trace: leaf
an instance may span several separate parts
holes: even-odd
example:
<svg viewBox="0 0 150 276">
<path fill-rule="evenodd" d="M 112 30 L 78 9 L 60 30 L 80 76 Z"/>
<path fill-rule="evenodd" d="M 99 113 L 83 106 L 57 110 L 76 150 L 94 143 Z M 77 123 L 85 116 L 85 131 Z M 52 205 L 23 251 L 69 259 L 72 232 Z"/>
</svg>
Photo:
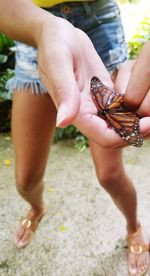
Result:
<svg viewBox="0 0 150 276">
<path fill-rule="evenodd" d="M 4 162 L 5 167 L 6 166 L 10 166 L 11 162 L 9 159 L 5 159 Z"/>
<path fill-rule="evenodd" d="M 4 55 L 0 54 L 0 64 L 2 64 L 6 62 L 8 58 L 7 55 Z"/>
<path fill-rule="evenodd" d="M 59 230 L 62 232 L 66 232 L 68 230 L 66 226 L 62 225 L 59 227 Z"/>
<path fill-rule="evenodd" d="M 55 189 L 53 187 L 49 187 L 48 190 L 48 192 L 55 192 Z"/>
<path fill-rule="evenodd" d="M 137 158 L 135 158 L 127 160 L 127 163 L 133 165 L 137 164 L 138 162 Z"/>
<path fill-rule="evenodd" d="M 11 137 L 10 136 L 6 136 L 5 139 L 7 141 L 11 141 Z"/>
</svg>

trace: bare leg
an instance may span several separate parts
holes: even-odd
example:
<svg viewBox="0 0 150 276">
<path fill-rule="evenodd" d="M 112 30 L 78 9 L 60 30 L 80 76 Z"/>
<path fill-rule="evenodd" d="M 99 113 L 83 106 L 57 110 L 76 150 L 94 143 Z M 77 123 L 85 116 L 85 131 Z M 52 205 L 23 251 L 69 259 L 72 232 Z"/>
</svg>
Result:
<svg viewBox="0 0 150 276">
<path fill-rule="evenodd" d="M 13 100 L 12 119 L 12 131 L 14 147 L 15 151 L 16 163 L 16 182 L 17 188 L 21 196 L 31 205 L 31 209 L 28 215 L 28 218 L 36 220 L 43 213 L 45 208 L 42 195 L 43 193 L 43 183 L 42 181 L 48 156 L 49 149 L 53 135 L 55 127 L 56 114 L 56 110 L 52 101 L 49 95 L 34 95 L 31 91 L 19 92 L 15 91 Z M 16 243 L 18 247 L 22 247 L 30 239 L 31 233 L 30 229 L 26 231 L 20 226 L 17 232 L 16 237 Z"/>
<path fill-rule="evenodd" d="M 122 152 L 121 150 L 107 150 L 102 148 L 94 142 L 90 140 L 90 145 L 93 158 L 98 179 L 100 183 L 103 187 L 110 195 L 117 206 L 123 214 L 127 222 L 127 230 L 128 234 L 134 234 L 138 229 L 140 224 L 137 218 L 137 203 L 136 192 L 133 185 L 131 179 L 127 175 L 124 169 L 123 163 Z M 149 258 L 148 251 L 139 255 L 129 254 L 129 269 L 134 272 L 130 275 L 135 275 L 143 269 L 149 264 Z M 132 243 L 145 244 L 144 238 L 142 232 L 140 234 L 132 239 Z"/>
</svg>

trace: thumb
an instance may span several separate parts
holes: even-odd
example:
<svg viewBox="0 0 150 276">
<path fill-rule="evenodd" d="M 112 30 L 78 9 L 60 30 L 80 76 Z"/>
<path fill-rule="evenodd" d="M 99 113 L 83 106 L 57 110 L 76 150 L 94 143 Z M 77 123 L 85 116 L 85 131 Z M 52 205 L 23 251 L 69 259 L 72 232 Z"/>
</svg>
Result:
<svg viewBox="0 0 150 276">
<path fill-rule="evenodd" d="M 73 122 L 78 113 L 80 108 L 80 93 L 78 88 L 76 84 L 73 89 L 68 90 L 68 86 L 65 90 L 65 86 L 63 87 L 62 88 L 62 92 L 60 96 L 59 94 L 59 101 L 57 117 L 56 122 L 56 126 L 59 127 L 63 128 L 66 127 Z"/>
<path fill-rule="evenodd" d="M 80 108 L 80 92 L 75 76 L 73 69 L 73 65 L 68 58 L 68 62 L 64 61 L 63 56 L 59 61 L 59 66 L 55 58 L 55 67 L 56 65 L 55 69 L 53 63 L 53 72 L 51 75 L 51 80 L 52 94 L 54 95 L 51 95 L 54 102 L 58 111 L 57 115 L 57 119 L 56 123 L 57 127 L 65 127 L 70 124 L 71 124 L 73 120 L 74 120 L 78 113 Z"/>
<path fill-rule="evenodd" d="M 54 62 L 51 57 L 51 62 L 47 64 L 47 66 L 46 70 L 41 71 L 41 73 L 42 79 L 58 111 L 57 116 L 57 124 L 56 122 L 57 127 L 65 127 L 70 124 L 71 124 L 73 120 L 74 120 L 78 113 L 80 108 L 80 90 L 77 83 L 73 69 L 73 65 L 71 61 L 69 59 L 62 55 L 60 58 L 60 54 L 58 58 L 58 56 L 54 56 Z"/>
<path fill-rule="evenodd" d="M 57 80 L 55 79 L 56 84 L 55 88 L 52 88 L 52 94 L 54 95 L 51 95 L 54 102 L 58 111 L 56 123 L 57 127 L 65 127 L 73 122 L 79 111 L 80 107 L 80 91 L 73 72 L 72 71 L 72 75 L 70 69 L 69 72 L 65 71 L 62 72 L 61 73 L 59 69 L 59 76 L 60 76 Z"/>
</svg>

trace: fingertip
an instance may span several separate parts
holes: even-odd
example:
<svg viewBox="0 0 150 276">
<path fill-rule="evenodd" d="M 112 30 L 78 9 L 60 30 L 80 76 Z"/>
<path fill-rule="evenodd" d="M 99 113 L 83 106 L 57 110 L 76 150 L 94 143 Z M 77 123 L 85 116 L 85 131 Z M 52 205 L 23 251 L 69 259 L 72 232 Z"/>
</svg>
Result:
<svg viewBox="0 0 150 276">
<path fill-rule="evenodd" d="M 139 105 L 139 101 L 138 97 L 135 97 L 135 93 L 134 93 L 127 89 L 125 93 L 124 100 L 124 104 L 126 108 L 132 111 L 136 111 L 139 107 L 140 103 Z"/>
<path fill-rule="evenodd" d="M 150 117 L 143 117 L 145 118 L 140 119 L 140 127 L 141 133 L 144 139 L 145 137 L 148 138 L 149 138 L 150 134 Z"/>
<path fill-rule="evenodd" d="M 64 128 L 71 124 L 72 124 L 72 123 L 75 119 L 78 114 L 80 106 L 80 103 L 77 101 L 74 105 L 74 107 L 72 107 L 72 102 L 68 103 L 66 102 L 65 104 L 61 104 L 59 107 L 57 115 L 56 124 L 57 127 Z"/>
</svg>

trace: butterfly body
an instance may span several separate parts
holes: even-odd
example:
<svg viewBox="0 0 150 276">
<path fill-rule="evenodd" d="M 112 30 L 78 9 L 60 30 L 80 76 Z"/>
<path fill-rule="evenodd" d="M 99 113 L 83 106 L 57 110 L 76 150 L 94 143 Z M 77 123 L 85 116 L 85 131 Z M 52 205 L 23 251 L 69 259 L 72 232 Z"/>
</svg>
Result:
<svg viewBox="0 0 150 276">
<path fill-rule="evenodd" d="M 109 109 L 102 109 L 102 110 L 97 112 L 98 117 L 99 116 L 103 116 L 106 117 L 106 113 L 110 112 L 109 111 Z"/>
<path fill-rule="evenodd" d="M 97 110 L 97 114 L 100 118 L 101 117 L 107 121 L 109 125 L 111 125 L 121 138 L 126 141 L 129 145 L 137 146 L 138 147 L 142 146 L 143 142 L 143 140 L 140 134 L 139 119 L 136 113 L 130 111 L 125 108 L 124 103 L 124 96 L 119 94 L 116 94 L 115 91 L 104 85 L 103 84 L 97 77 L 93 77 L 91 81 L 91 91 L 93 99 L 98 111 Z"/>
</svg>

